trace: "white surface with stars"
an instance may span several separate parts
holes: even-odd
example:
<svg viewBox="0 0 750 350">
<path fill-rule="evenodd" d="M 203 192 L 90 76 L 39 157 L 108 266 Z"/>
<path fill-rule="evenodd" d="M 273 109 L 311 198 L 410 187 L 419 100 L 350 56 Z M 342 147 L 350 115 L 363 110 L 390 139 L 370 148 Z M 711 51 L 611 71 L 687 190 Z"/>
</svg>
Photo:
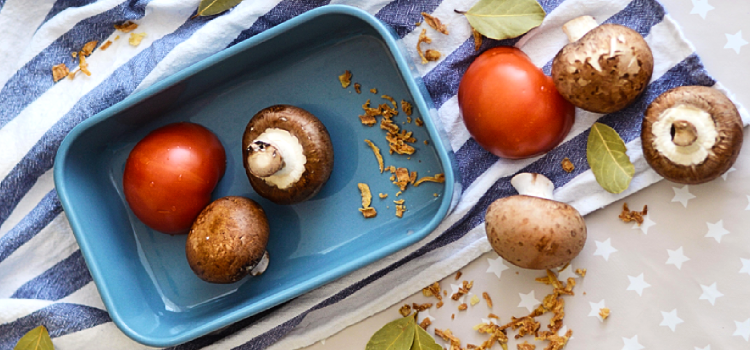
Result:
<svg viewBox="0 0 750 350">
<path fill-rule="evenodd" d="M 746 132 L 744 145 L 736 163 L 722 177 L 705 184 L 687 185 L 663 181 L 586 216 L 588 240 L 581 254 L 565 269 L 559 272 L 560 279 L 574 278 L 577 283 L 574 296 L 564 296 L 565 308 L 564 330 L 571 329 L 574 335 L 565 349 L 592 350 L 691 349 L 695 350 L 750 349 L 750 195 L 750 134 Z M 488 338 L 471 327 L 484 322 L 507 323 L 511 316 L 524 316 L 551 291 L 551 287 L 534 281 L 545 272 L 519 269 L 490 251 L 465 266 L 455 267 L 463 273 L 457 281 L 452 274 L 439 283 L 448 293 L 465 280 L 474 282 L 470 295 L 478 295 L 482 301 L 463 311 L 458 310 L 459 303 L 448 296 L 443 298 L 445 304 L 439 309 L 434 306 L 419 317 L 432 320 L 427 332 L 433 334 L 435 328 L 450 329 L 461 341 L 464 348 L 469 344 L 479 345 Z M 704 0 L 661 0 L 670 14 L 681 25 L 686 38 L 692 42 L 709 72 L 733 92 L 742 104 L 750 107 L 750 48 L 746 47 L 750 32 L 750 1 Z M 398 310 L 403 304 L 437 302 L 436 298 L 428 298 L 417 292 L 403 301 L 305 350 L 364 349 L 369 337 L 386 323 L 400 317 Z M 636 210 L 648 204 L 648 212 L 642 225 L 624 224 L 617 218 L 624 202 Z M 526 340 L 543 350 L 546 344 L 525 336 L 517 342 L 510 336 L 509 350 Z M 599 313 L 603 307 L 612 311 L 603 321 Z M 486 291 L 492 299 L 492 309 L 481 296 Z M 576 274 L 575 269 L 587 269 L 585 278 Z M 540 320 L 544 329 L 546 320 L 543 315 Z M 498 321 L 489 314 L 500 316 Z"/>
</svg>

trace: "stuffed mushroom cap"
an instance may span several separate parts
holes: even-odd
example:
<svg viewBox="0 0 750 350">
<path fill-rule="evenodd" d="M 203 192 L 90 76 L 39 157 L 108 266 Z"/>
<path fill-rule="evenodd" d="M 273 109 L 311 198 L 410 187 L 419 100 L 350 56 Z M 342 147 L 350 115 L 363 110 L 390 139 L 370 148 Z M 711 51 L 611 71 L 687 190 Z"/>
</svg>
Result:
<svg viewBox="0 0 750 350">
<path fill-rule="evenodd" d="M 304 109 L 288 105 L 274 105 L 260 111 L 251 118 L 243 135 L 243 163 L 250 183 L 258 194 L 278 204 L 294 204 L 310 199 L 318 193 L 328 180 L 332 172 L 334 159 L 333 148 L 328 131 L 319 119 Z"/>
<path fill-rule="evenodd" d="M 743 123 L 735 105 L 721 92 L 712 88 L 700 86 L 684 86 L 669 90 L 655 99 L 646 110 L 643 120 L 641 134 L 643 154 L 649 165 L 660 175 L 673 182 L 689 184 L 698 184 L 713 180 L 728 170 L 736 160 L 742 146 L 743 138 Z"/>
</svg>

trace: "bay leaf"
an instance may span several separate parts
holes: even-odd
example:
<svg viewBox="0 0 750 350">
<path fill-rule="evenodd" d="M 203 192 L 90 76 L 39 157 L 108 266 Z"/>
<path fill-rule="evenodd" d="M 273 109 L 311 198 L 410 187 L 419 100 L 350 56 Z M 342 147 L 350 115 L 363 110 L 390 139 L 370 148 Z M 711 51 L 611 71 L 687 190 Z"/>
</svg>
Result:
<svg viewBox="0 0 750 350">
<path fill-rule="evenodd" d="M 384 326 L 373 335 L 368 342 L 365 350 L 410 350 L 414 341 L 416 321 L 412 315 L 395 320 L 389 323 Z"/>
<path fill-rule="evenodd" d="M 54 350 L 54 348 L 51 339 L 47 330 L 42 324 L 26 333 L 23 337 L 21 337 L 13 349 L 14 350 Z"/>
<path fill-rule="evenodd" d="M 197 12 L 196 16 L 209 16 L 218 14 L 228 10 L 238 5 L 243 0 L 201 0 Z"/>
<path fill-rule="evenodd" d="M 472 27 L 481 34 L 489 38 L 500 40 L 518 37 L 541 24 L 546 14 L 544 10 L 536 0 L 480 0 L 468 11 L 464 13 Z"/>
<path fill-rule="evenodd" d="M 626 153 L 626 147 L 624 142 L 617 132 L 609 126 L 596 122 L 591 128 L 587 143 L 587 159 L 590 167 L 598 183 L 607 191 L 613 193 L 620 193 L 627 189 L 634 175 L 635 169 Z"/>
<path fill-rule="evenodd" d="M 415 330 L 414 339 L 410 350 L 442 350 L 442 346 L 438 345 L 435 341 L 434 338 L 415 322 L 414 324 Z"/>
</svg>

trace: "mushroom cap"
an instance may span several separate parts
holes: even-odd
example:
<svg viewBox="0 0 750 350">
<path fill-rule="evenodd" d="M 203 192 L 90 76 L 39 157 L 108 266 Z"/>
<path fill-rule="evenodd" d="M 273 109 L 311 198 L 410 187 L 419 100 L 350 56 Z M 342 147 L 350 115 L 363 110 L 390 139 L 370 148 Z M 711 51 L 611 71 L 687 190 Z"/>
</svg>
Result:
<svg viewBox="0 0 750 350">
<path fill-rule="evenodd" d="M 516 195 L 495 200 L 486 211 L 486 234 L 491 245 L 496 252 L 507 261 L 519 267 L 531 269 L 549 269 L 561 266 L 569 262 L 578 255 L 583 248 L 587 237 L 587 229 L 583 218 L 577 210 L 568 204 L 536 197 L 521 195 Z"/>
<path fill-rule="evenodd" d="M 648 45 L 639 33 L 625 26 L 614 24 L 602 24 L 585 34 L 582 38 L 563 47 L 554 58 L 552 66 L 552 77 L 558 91 L 563 97 L 576 106 L 585 110 L 597 113 L 610 113 L 623 109 L 634 101 L 645 89 L 651 78 L 654 66 L 652 53 Z"/>
<path fill-rule="evenodd" d="M 266 250 L 270 229 L 265 213 L 260 205 L 248 198 L 236 196 L 230 196 L 217 199 L 206 207 L 199 215 L 193 224 L 188 234 L 186 245 L 186 253 L 188 262 L 191 268 L 198 277 L 208 282 L 217 283 L 232 283 L 238 281 L 247 275 L 261 260 Z"/>
<path fill-rule="evenodd" d="M 743 138 L 743 125 L 740 115 L 732 101 L 719 91 L 712 88 L 701 86 L 685 86 L 672 89 L 660 95 L 647 108 L 643 119 L 641 133 L 643 154 L 648 163 L 659 175 L 673 182 L 688 184 L 697 184 L 711 181 L 728 170 L 736 160 L 742 146 Z M 657 150 L 655 144 L 655 136 L 652 128 L 666 110 L 680 105 L 694 107 L 708 113 L 713 121 L 717 132 L 716 141 L 703 162 L 699 164 L 687 165 L 676 164 Z"/>
<path fill-rule="evenodd" d="M 333 147 L 328 131 L 321 121 L 312 114 L 301 108 L 289 105 L 275 105 L 261 110 L 251 118 L 244 132 L 242 145 L 243 149 L 243 162 L 249 181 L 256 192 L 262 196 L 278 204 L 291 204 L 300 202 L 310 199 L 318 193 L 329 178 L 333 169 L 334 158 Z M 288 188 L 282 189 L 268 183 L 261 178 L 254 175 L 249 171 L 248 163 L 248 146 L 268 128 L 284 129 L 297 138 L 301 145 L 306 159 L 305 170 L 298 181 Z"/>
</svg>

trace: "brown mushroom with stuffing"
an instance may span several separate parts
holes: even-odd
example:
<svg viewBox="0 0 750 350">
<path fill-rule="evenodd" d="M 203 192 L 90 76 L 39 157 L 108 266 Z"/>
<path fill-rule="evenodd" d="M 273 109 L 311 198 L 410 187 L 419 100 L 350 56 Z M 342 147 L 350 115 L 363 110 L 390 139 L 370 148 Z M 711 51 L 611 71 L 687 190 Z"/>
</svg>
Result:
<svg viewBox="0 0 750 350">
<path fill-rule="evenodd" d="M 498 199 L 489 206 L 485 216 L 487 237 L 495 252 L 509 262 L 522 268 L 542 270 L 555 268 L 565 265 L 578 255 L 583 248 L 587 237 L 587 229 L 583 218 L 577 210 L 570 205 L 552 200 L 554 184 L 541 174 L 522 173 L 511 178 L 511 183 L 520 194 Z"/>
<path fill-rule="evenodd" d="M 275 105 L 257 112 L 248 123 L 243 136 L 243 163 L 250 183 L 258 194 L 278 204 L 294 204 L 310 199 L 318 193 L 330 177 L 334 163 L 333 147 L 327 130 L 320 120 L 304 109 L 288 105 Z"/>
<path fill-rule="evenodd" d="M 658 97 L 650 104 L 644 115 L 641 134 L 643 153 L 649 165 L 660 175 L 673 182 L 689 184 L 698 184 L 713 180 L 727 171 L 735 162 L 742 146 L 743 138 L 742 120 L 734 104 L 722 93 L 715 89 L 701 86 L 684 86 L 669 90 Z"/>
<path fill-rule="evenodd" d="M 269 237 L 270 228 L 264 211 L 255 201 L 244 197 L 234 196 L 220 198 L 208 205 L 199 215 L 193 224 L 188 234 L 186 245 L 186 253 L 188 262 L 191 268 L 198 277 L 207 282 L 223 284 L 237 282 L 249 274 L 256 275 L 262 274 L 267 268 L 269 261 L 269 255 L 266 249 Z"/>
<path fill-rule="evenodd" d="M 565 24 L 562 29 L 568 36 L 570 43 L 561 49 L 553 60 L 551 75 L 558 91 L 564 98 L 579 108 L 596 113 L 611 113 L 622 109 L 631 104 L 645 89 L 651 78 L 654 65 L 652 53 L 648 45 L 639 33 L 627 27 L 616 24 L 608 24 L 598 25 L 594 18 L 589 16 L 581 16 Z"/>
</svg>

